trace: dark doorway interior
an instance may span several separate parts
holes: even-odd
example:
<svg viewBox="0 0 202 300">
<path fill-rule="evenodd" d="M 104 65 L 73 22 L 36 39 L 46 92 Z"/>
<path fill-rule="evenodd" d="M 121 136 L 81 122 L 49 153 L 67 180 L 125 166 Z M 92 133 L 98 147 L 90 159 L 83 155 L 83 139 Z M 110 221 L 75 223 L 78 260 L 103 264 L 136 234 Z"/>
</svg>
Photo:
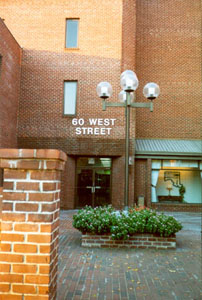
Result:
<svg viewBox="0 0 202 300">
<path fill-rule="evenodd" d="M 87 205 L 94 207 L 107 205 L 111 203 L 111 158 L 79 158 L 77 161 L 77 208 L 83 207 Z"/>
</svg>

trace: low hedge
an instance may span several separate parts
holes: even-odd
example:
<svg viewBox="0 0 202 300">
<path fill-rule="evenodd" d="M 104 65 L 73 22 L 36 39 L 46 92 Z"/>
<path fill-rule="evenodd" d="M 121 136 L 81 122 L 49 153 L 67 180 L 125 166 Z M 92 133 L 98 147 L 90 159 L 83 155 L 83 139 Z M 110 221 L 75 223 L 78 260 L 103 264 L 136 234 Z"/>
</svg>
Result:
<svg viewBox="0 0 202 300">
<path fill-rule="evenodd" d="M 86 206 L 84 209 L 79 210 L 77 214 L 73 216 L 73 227 L 77 229 L 83 233 L 102 234 L 111 234 L 113 239 L 118 240 L 124 239 L 125 240 L 134 234 L 139 233 L 152 233 L 158 235 L 162 237 L 167 237 L 174 236 L 176 232 L 180 231 L 182 227 L 181 223 L 177 221 L 174 217 L 165 215 L 162 213 L 158 215 L 156 211 L 146 208 L 140 210 L 134 209 L 130 209 L 128 212 L 124 211 L 116 211 L 112 206 L 91 208 L 93 207 Z"/>
</svg>

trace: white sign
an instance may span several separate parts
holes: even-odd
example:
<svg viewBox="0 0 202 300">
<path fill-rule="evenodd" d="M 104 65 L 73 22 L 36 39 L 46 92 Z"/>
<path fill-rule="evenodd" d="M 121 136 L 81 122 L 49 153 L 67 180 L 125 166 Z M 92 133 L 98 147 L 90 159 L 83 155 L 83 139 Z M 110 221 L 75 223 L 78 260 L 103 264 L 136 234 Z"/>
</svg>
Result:
<svg viewBox="0 0 202 300">
<path fill-rule="evenodd" d="M 85 120 L 82 118 L 78 119 L 74 118 L 72 121 L 72 125 L 75 126 L 75 131 L 76 135 L 82 135 L 80 134 L 87 135 L 110 135 L 111 133 L 112 128 L 115 124 L 116 119 L 111 119 L 105 118 L 107 119 L 95 118 L 89 118 L 87 124 L 85 124 Z M 78 126 L 79 124 L 79 128 Z"/>
</svg>

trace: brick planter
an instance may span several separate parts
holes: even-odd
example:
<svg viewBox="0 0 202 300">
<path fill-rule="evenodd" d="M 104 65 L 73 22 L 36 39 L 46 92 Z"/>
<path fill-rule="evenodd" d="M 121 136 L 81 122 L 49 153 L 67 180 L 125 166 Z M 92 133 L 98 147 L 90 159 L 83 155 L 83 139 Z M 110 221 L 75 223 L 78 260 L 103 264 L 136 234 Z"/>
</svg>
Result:
<svg viewBox="0 0 202 300">
<path fill-rule="evenodd" d="M 176 247 L 176 236 L 172 237 L 164 238 L 166 237 L 161 237 L 151 234 L 137 234 L 131 237 L 127 240 L 112 240 L 111 235 L 101 235 L 83 234 L 82 237 L 82 245 L 83 247 L 87 247 L 112 248 L 120 248 L 125 247 L 134 249 L 135 248 L 139 248 L 144 249 L 142 248 L 159 249 L 175 249 Z"/>
</svg>

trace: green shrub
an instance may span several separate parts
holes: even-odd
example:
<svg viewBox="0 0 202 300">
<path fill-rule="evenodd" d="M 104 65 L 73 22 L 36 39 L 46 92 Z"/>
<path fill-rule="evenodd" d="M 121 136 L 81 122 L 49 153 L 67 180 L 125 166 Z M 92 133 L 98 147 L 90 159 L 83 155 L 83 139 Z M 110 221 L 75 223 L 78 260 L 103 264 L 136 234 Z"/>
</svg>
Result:
<svg viewBox="0 0 202 300">
<path fill-rule="evenodd" d="M 73 215 L 73 226 L 77 229 L 83 233 L 91 233 L 98 234 L 109 233 L 109 229 L 112 225 L 113 215 L 112 216 L 112 212 L 116 211 L 110 206 L 104 207 L 97 207 L 93 209 L 92 207 L 88 206 L 85 207 L 85 208 L 78 211 L 77 215 Z"/>
<path fill-rule="evenodd" d="M 133 209 L 128 212 L 120 211 L 122 212 L 117 211 L 110 206 L 104 207 L 99 207 L 93 208 L 88 206 L 83 209 L 79 210 L 77 214 L 73 216 L 73 226 L 77 229 L 83 233 L 102 234 L 111 234 L 113 239 L 119 240 L 122 239 L 126 240 L 132 235 L 136 233 L 153 233 L 163 237 L 173 236 L 177 232 L 182 229 L 182 225 L 175 218 L 171 216 L 167 216 L 162 213 L 158 215 L 155 211 L 148 209 L 143 209 L 139 211 Z"/>
</svg>

